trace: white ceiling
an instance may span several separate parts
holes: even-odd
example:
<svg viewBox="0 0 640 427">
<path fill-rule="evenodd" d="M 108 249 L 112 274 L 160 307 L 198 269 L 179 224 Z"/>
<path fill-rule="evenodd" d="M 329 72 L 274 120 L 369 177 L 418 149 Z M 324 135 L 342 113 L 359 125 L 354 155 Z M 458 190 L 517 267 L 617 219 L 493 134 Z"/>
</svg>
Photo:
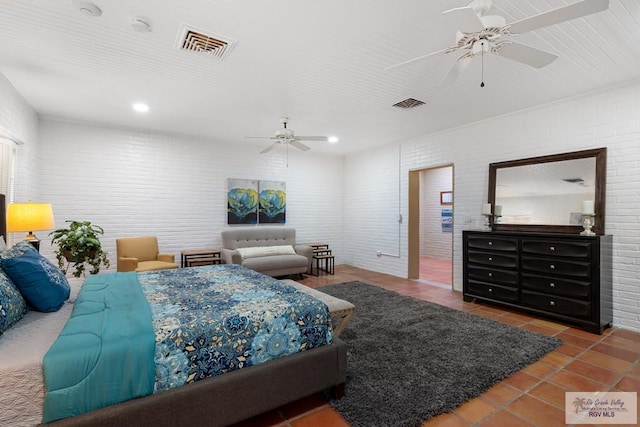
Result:
<svg viewBox="0 0 640 427">
<path fill-rule="evenodd" d="M 101 17 L 88 17 L 72 6 L 71 0 L 0 0 L 0 70 L 40 115 L 199 136 L 260 151 L 270 141 L 246 140 L 243 136 L 269 136 L 280 127 L 279 117 L 290 116 L 290 125 L 299 135 L 338 135 L 340 143 L 309 142 L 317 152 L 349 153 L 425 134 L 640 78 L 640 0 L 611 0 L 609 10 L 518 36 L 519 42 L 558 54 L 558 60 L 539 70 L 494 55 L 484 56 L 484 88 L 480 88 L 482 62 L 476 59 L 461 78 L 448 88 L 438 85 L 457 57 L 443 54 L 407 66 L 385 71 L 385 67 L 453 45 L 455 31 L 440 14 L 445 10 L 466 5 L 468 0 L 93 0 L 102 11 Z M 227 57 L 222 60 L 176 49 L 176 41 L 183 23 L 238 41 Z M 491 13 L 503 15 L 508 23 L 575 2 L 571 0 L 495 0 Z M 129 21 L 138 15 L 151 19 L 153 32 L 134 32 Z M 407 111 L 391 105 L 410 97 L 428 103 Z M 151 106 L 146 116 L 131 112 L 131 103 L 142 100 Z"/>
</svg>

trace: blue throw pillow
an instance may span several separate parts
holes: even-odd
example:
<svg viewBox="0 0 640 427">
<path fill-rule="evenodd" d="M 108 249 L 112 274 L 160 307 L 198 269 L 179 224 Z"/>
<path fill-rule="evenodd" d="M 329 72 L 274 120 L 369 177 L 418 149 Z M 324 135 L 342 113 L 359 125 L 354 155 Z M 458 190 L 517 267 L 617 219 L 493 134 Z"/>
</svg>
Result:
<svg viewBox="0 0 640 427">
<path fill-rule="evenodd" d="M 41 312 L 51 312 L 59 310 L 70 294 L 70 285 L 61 270 L 37 252 L 29 242 L 22 241 L 0 255 L 2 268 L 18 289 L 26 301 L 28 305 Z"/>
<path fill-rule="evenodd" d="M 27 310 L 26 302 L 4 271 L 0 270 L 0 335 L 26 314 Z"/>
</svg>

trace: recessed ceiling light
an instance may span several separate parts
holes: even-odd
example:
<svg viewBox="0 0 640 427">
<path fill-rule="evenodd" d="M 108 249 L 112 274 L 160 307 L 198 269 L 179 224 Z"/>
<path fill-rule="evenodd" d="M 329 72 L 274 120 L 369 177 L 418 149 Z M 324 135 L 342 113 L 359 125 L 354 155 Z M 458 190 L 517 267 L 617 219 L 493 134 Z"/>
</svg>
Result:
<svg viewBox="0 0 640 427">
<path fill-rule="evenodd" d="M 152 26 L 151 22 L 148 18 L 140 16 L 136 17 L 131 20 L 131 25 L 134 30 L 140 32 L 151 32 L 152 30 Z"/>
<path fill-rule="evenodd" d="M 149 107 L 147 104 L 143 103 L 134 103 L 132 107 L 136 112 L 144 113 L 149 111 Z"/>
<path fill-rule="evenodd" d="M 97 17 L 101 16 L 102 12 L 101 9 L 94 4 L 86 1 L 80 0 L 73 0 L 72 4 L 76 8 L 84 15 L 88 16 Z"/>
<path fill-rule="evenodd" d="M 339 138 L 335 136 L 331 136 L 328 138 L 328 142 L 333 143 L 337 143 L 339 140 Z"/>
</svg>

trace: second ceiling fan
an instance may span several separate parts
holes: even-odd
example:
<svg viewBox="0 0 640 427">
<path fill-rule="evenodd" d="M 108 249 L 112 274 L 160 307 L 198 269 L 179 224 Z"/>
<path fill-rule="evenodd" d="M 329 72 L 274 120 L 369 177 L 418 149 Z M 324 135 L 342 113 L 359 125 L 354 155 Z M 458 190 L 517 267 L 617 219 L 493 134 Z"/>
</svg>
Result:
<svg viewBox="0 0 640 427">
<path fill-rule="evenodd" d="M 442 81 L 441 85 L 449 85 L 457 79 L 475 56 L 491 53 L 537 68 L 545 67 L 557 58 L 555 54 L 519 43 L 513 40 L 513 36 L 606 10 L 609 6 L 609 0 L 585 0 L 545 12 L 507 24 L 504 17 L 497 15 L 485 15 L 493 4 L 492 0 L 474 0 L 465 7 L 456 8 L 445 11 L 443 15 L 456 21 L 458 30 L 456 34 L 456 42 L 453 46 L 405 61 L 386 68 L 387 70 L 413 63 L 438 54 L 456 52 L 462 54 Z"/>
<path fill-rule="evenodd" d="M 283 117 L 279 120 L 282 123 L 283 127 L 275 132 L 274 136 L 268 137 L 244 137 L 247 138 L 270 139 L 275 141 L 260 152 L 262 153 L 266 153 L 270 151 L 278 145 L 284 144 L 288 146 L 288 144 L 302 151 L 307 151 L 311 148 L 306 145 L 301 143 L 300 141 L 329 141 L 328 136 L 296 136 L 294 130 L 287 127 L 289 117 Z"/>
</svg>

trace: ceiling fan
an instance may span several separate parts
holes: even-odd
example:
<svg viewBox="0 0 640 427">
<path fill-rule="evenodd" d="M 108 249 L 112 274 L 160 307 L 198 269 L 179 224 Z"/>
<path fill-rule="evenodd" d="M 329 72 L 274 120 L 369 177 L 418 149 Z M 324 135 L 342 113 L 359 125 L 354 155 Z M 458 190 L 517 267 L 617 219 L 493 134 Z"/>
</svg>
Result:
<svg viewBox="0 0 640 427">
<path fill-rule="evenodd" d="M 274 142 L 263 150 L 260 153 L 267 153 L 280 144 L 290 145 L 302 151 L 307 151 L 311 148 L 306 145 L 301 143 L 300 141 L 327 141 L 330 139 L 326 136 L 295 136 L 294 130 L 287 127 L 289 117 L 283 117 L 279 120 L 283 125 L 283 127 L 275 132 L 275 135 L 270 137 L 244 137 L 246 138 L 269 139 L 274 140 Z"/>
<path fill-rule="evenodd" d="M 507 24 L 504 17 L 497 15 L 485 15 L 492 5 L 492 0 L 473 0 L 465 7 L 454 8 L 443 12 L 443 15 L 456 21 L 458 26 L 455 45 L 385 68 L 387 70 L 406 65 L 438 54 L 456 52 L 462 54 L 442 81 L 441 85 L 449 85 L 457 79 L 475 56 L 489 52 L 537 68 L 545 67 L 557 58 L 555 54 L 515 42 L 511 37 L 605 10 L 609 8 L 609 0 L 584 0 L 545 12 Z"/>
</svg>

